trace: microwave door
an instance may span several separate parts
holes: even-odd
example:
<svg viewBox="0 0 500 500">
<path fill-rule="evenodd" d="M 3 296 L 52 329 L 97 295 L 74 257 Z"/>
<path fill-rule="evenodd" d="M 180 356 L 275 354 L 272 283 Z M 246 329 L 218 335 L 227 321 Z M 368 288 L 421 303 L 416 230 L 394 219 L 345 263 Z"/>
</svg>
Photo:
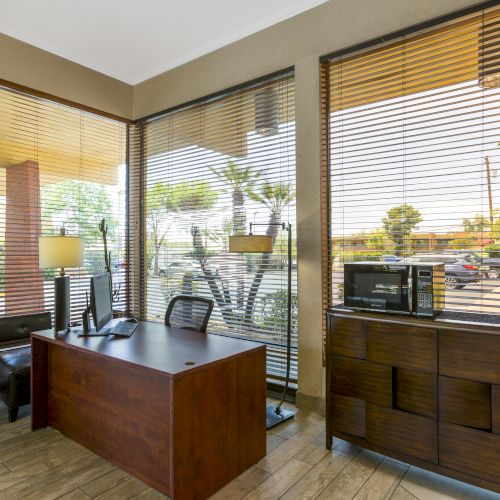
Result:
<svg viewBox="0 0 500 500">
<path fill-rule="evenodd" d="M 344 304 L 357 309 L 389 312 L 403 314 L 411 314 L 413 310 L 413 286 L 410 265 L 389 265 L 347 264 L 345 278 L 345 289 Z"/>
</svg>

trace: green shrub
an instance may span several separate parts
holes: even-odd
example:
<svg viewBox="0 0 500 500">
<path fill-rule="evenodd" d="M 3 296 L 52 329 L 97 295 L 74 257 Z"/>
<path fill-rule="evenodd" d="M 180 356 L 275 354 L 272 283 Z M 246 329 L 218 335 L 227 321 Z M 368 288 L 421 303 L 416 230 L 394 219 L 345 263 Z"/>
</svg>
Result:
<svg viewBox="0 0 500 500">
<path fill-rule="evenodd" d="M 490 258 L 500 258 L 500 244 L 496 243 L 489 245 L 485 247 L 485 250 Z"/>
</svg>

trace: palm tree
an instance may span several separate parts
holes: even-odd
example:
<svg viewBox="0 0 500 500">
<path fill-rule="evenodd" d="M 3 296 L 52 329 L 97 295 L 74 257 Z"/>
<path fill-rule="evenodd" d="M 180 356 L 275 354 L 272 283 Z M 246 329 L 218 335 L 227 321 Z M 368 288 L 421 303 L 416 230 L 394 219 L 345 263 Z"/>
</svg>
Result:
<svg viewBox="0 0 500 500">
<path fill-rule="evenodd" d="M 272 237 L 273 245 L 276 239 L 283 209 L 294 201 L 295 197 L 295 191 L 290 183 L 275 183 L 265 182 L 258 193 L 251 191 L 248 193 L 250 198 L 257 202 L 265 205 L 270 211 L 270 218 L 266 234 Z M 245 321 L 251 321 L 254 312 L 257 295 L 270 259 L 270 253 L 265 253 L 262 257 L 249 290 L 245 308 Z"/>
<path fill-rule="evenodd" d="M 232 207 L 233 213 L 232 217 L 233 231 L 234 234 L 244 234 L 246 225 L 246 213 L 244 209 L 245 195 L 251 192 L 257 180 L 260 176 L 260 172 L 255 172 L 250 166 L 244 167 L 238 166 L 234 161 L 228 161 L 226 167 L 218 169 L 211 168 L 211 171 L 228 187 L 227 191 L 230 191 L 232 195 Z"/>
<path fill-rule="evenodd" d="M 245 196 L 250 194 L 257 180 L 260 176 L 260 172 L 257 172 L 249 166 L 243 167 L 230 160 L 224 168 L 210 170 L 228 187 L 227 191 L 230 191 L 232 196 L 232 226 L 233 234 L 245 234 L 246 230 L 246 212 L 244 206 L 245 200 Z M 242 308 L 244 304 L 244 279 L 238 279 L 237 287 L 236 302 L 238 306 Z M 244 257 L 239 255 L 239 259 L 243 262 Z"/>
</svg>

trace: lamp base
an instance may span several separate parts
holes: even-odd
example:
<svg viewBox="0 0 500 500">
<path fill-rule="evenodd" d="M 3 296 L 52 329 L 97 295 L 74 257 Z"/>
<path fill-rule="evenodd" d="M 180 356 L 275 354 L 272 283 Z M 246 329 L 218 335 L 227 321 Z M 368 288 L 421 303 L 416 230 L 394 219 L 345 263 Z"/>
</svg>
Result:
<svg viewBox="0 0 500 500">
<path fill-rule="evenodd" d="M 266 411 L 266 428 L 269 429 L 281 423 L 294 418 L 294 412 L 281 408 L 277 410 L 278 404 L 272 404 L 267 406 Z"/>
<path fill-rule="evenodd" d="M 69 332 L 70 314 L 70 277 L 66 275 L 64 276 L 59 276 L 55 277 L 55 303 L 54 324 L 54 328 L 56 335 L 61 331 L 65 332 Z"/>
</svg>

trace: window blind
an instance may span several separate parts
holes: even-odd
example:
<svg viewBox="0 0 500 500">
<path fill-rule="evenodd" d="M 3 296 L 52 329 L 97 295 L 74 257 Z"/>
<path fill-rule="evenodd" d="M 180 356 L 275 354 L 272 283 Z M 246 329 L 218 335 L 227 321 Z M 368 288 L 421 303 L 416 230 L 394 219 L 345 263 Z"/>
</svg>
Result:
<svg viewBox="0 0 500 500">
<path fill-rule="evenodd" d="M 479 85 L 482 76 L 498 74 L 500 67 L 500 10 L 491 8 L 447 22 L 418 34 L 403 35 L 392 42 L 323 61 L 323 101 L 325 146 L 323 152 L 324 207 L 326 216 L 324 247 L 327 271 L 325 275 L 326 305 L 341 303 L 343 299 L 343 263 L 362 259 L 380 261 L 405 257 L 446 262 L 446 309 L 498 313 L 500 302 L 500 185 L 496 174 L 500 166 L 499 131 L 500 119 L 500 88 L 486 88 Z"/>
<path fill-rule="evenodd" d="M 40 270 L 38 262 L 38 240 L 40 236 L 58 235 L 60 228 L 65 228 L 68 236 L 80 236 L 84 240 L 85 259 L 84 268 L 65 270 L 71 276 L 71 299 L 72 321 L 80 320 L 85 304 L 85 292 L 89 290 L 89 276 L 104 270 L 104 256 L 99 224 L 104 217 L 109 227 L 108 246 L 112 253 L 114 284 L 118 292 L 115 307 L 123 310 L 125 302 L 126 155 L 126 125 L 103 117 L 49 101 L 0 87 L 0 315 L 24 314 L 54 309 L 54 276 L 60 271 L 56 269 Z"/>
<path fill-rule="evenodd" d="M 185 106 L 135 125 L 131 130 L 131 227 L 138 238 L 130 244 L 131 260 L 135 262 L 135 283 L 131 303 L 143 318 L 161 322 L 170 299 L 181 293 L 199 295 L 214 300 L 215 305 L 208 328 L 208 332 L 265 342 L 268 347 L 268 374 L 279 379 L 283 377 L 285 366 L 287 259 L 287 233 L 279 227 L 279 222 L 291 223 L 295 234 L 295 158 L 294 79 L 291 71 L 197 103 Z M 231 254 L 228 248 L 228 235 L 248 233 L 250 223 L 255 223 L 254 233 L 272 235 L 274 242 L 273 254 Z M 293 357 L 292 376 L 296 377 L 297 304 L 296 295 L 296 267 L 293 263 Z M 297 254 L 293 237 L 293 255 Z"/>
</svg>

